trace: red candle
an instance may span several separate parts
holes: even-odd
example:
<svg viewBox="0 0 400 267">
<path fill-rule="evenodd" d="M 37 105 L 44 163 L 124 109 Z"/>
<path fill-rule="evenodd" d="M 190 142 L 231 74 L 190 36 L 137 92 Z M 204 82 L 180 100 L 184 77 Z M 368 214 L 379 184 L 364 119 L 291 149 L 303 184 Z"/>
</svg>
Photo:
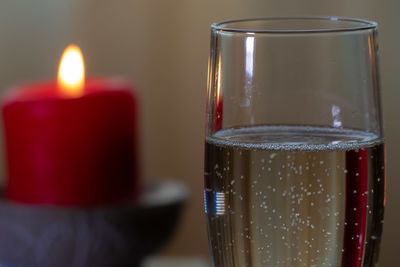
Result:
<svg viewBox="0 0 400 267">
<path fill-rule="evenodd" d="M 2 107 L 4 125 L 7 166 L 6 194 L 9 200 L 25 203 L 76 206 L 106 205 L 122 201 L 135 195 L 137 187 L 136 132 L 136 99 L 128 82 L 117 79 L 91 79 L 84 81 L 83 61 L 76 63 L 76 52 L 78 48 L 72 46 L 72 52 L 64 56 L 60 68 L 58 81 L 23 85 L 13 89 L 6 97 Z"/>
</svg>

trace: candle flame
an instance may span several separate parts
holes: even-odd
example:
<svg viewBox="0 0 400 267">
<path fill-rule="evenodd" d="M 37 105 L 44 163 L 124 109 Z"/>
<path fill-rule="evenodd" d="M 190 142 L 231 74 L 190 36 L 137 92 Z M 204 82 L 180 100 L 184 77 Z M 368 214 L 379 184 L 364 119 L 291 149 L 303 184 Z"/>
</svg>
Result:
<svg viewBox="0 0 400 267">
<path fill-rule="evenodd" d="M 75 45 L 69 45 L 64 51 L 60 63 L 58 73 L 58 85 L 61 91 L 65 94 L 69 96 L 78 96 L 82 94 L 84 86 L 85 78 L 85 74 L 83 57 L 81 51 L 79 47 Z"/>
</svg>

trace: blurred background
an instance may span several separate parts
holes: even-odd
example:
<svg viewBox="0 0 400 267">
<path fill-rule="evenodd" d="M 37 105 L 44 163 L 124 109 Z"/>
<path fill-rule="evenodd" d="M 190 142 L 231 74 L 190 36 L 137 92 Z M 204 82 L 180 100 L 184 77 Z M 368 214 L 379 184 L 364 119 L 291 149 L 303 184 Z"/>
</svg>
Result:
<svg viewBox="0 0 400 267">
<path fill-rule="evenodd" d="M 400 126 L 397 122 L 400 111 L 400 74 L 400 15 L 400 1 L 392 0 L 373 1 L 369 0 L 299 0 L 295 1 L 283 0 L 246 0 L 200 0 L 113 0 L 0 0 L 0 83 L 1 93 L 10 86 L 27 81 L 55 78 L 62 50 L 70 43 L 76 43 L 81 47 L 85 58 L 87 76 L 107 75 L 121 75 L 130 77 L 136 86 L 141 102 L 141 156 L 143 176 L 148 180 L 160 177 L 170 177 L 186 184 L 192 194 L 174 238 L 160 254 L 179 257 L 203 257 L 208 260 L 207 236 L 203 207 L 203 150 L 207 64 L 209 50 L 210 24 L 215 21 L 245 17 L 302 15 L 325 15 L 358 17 L 377 21 L 379 25 L 380 65 L 382 96 L 387 145 L 387 203 L 380 266 L 397 266 L 397 242 L 400 238 L 400 196 L 400 181 L 396 178 L 400 171 L 400 164 L 396 163 L 396 154 L 400 149 Z M 4 172 L 3 164 L 0 171 Z"/>
</svg>

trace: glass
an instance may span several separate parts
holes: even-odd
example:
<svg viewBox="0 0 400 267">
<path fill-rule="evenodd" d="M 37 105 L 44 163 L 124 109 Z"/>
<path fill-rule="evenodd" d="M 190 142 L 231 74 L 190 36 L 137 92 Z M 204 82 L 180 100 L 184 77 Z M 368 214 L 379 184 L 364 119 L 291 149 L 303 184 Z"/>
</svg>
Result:
<svg viewBox="0 0 400 267">
<path fill-rule="evenodd" d="M 346 266 L 373 266 L 377 265 L 385 199 L 385 163 L 377 65 L 377 23 L 365 20 L 329 17 L 308 17 L 304 18 L 269 18 L 225 21 L 211 25 L 211 48 L 208 75 L 206 148 L 205 157 L 205 203 L 211 252 L 214 266 Z"/>
</svg>

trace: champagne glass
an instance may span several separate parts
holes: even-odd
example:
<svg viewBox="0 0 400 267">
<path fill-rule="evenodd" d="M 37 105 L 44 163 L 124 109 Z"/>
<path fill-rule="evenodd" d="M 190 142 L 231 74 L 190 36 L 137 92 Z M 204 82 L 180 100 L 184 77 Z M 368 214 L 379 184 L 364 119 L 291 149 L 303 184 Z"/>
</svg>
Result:
<svg viewBox="0 0 400 267">
<path fill-rule="evenodd" d="M 225 21 L 211 25 L 211 49 L 208 72 L 207 119 L 205 162 L 205 201 L 210 247 L 214 266 L 244 267 L 263 266 L 339 266 L 349 267 L 372 266 L 377 265 L 385 201 L 385 162 L 377 64 L 377 23 L 360 19 L 327 17 L 293 17 L 289 18 L 263 18 Z"/>
</svg>

